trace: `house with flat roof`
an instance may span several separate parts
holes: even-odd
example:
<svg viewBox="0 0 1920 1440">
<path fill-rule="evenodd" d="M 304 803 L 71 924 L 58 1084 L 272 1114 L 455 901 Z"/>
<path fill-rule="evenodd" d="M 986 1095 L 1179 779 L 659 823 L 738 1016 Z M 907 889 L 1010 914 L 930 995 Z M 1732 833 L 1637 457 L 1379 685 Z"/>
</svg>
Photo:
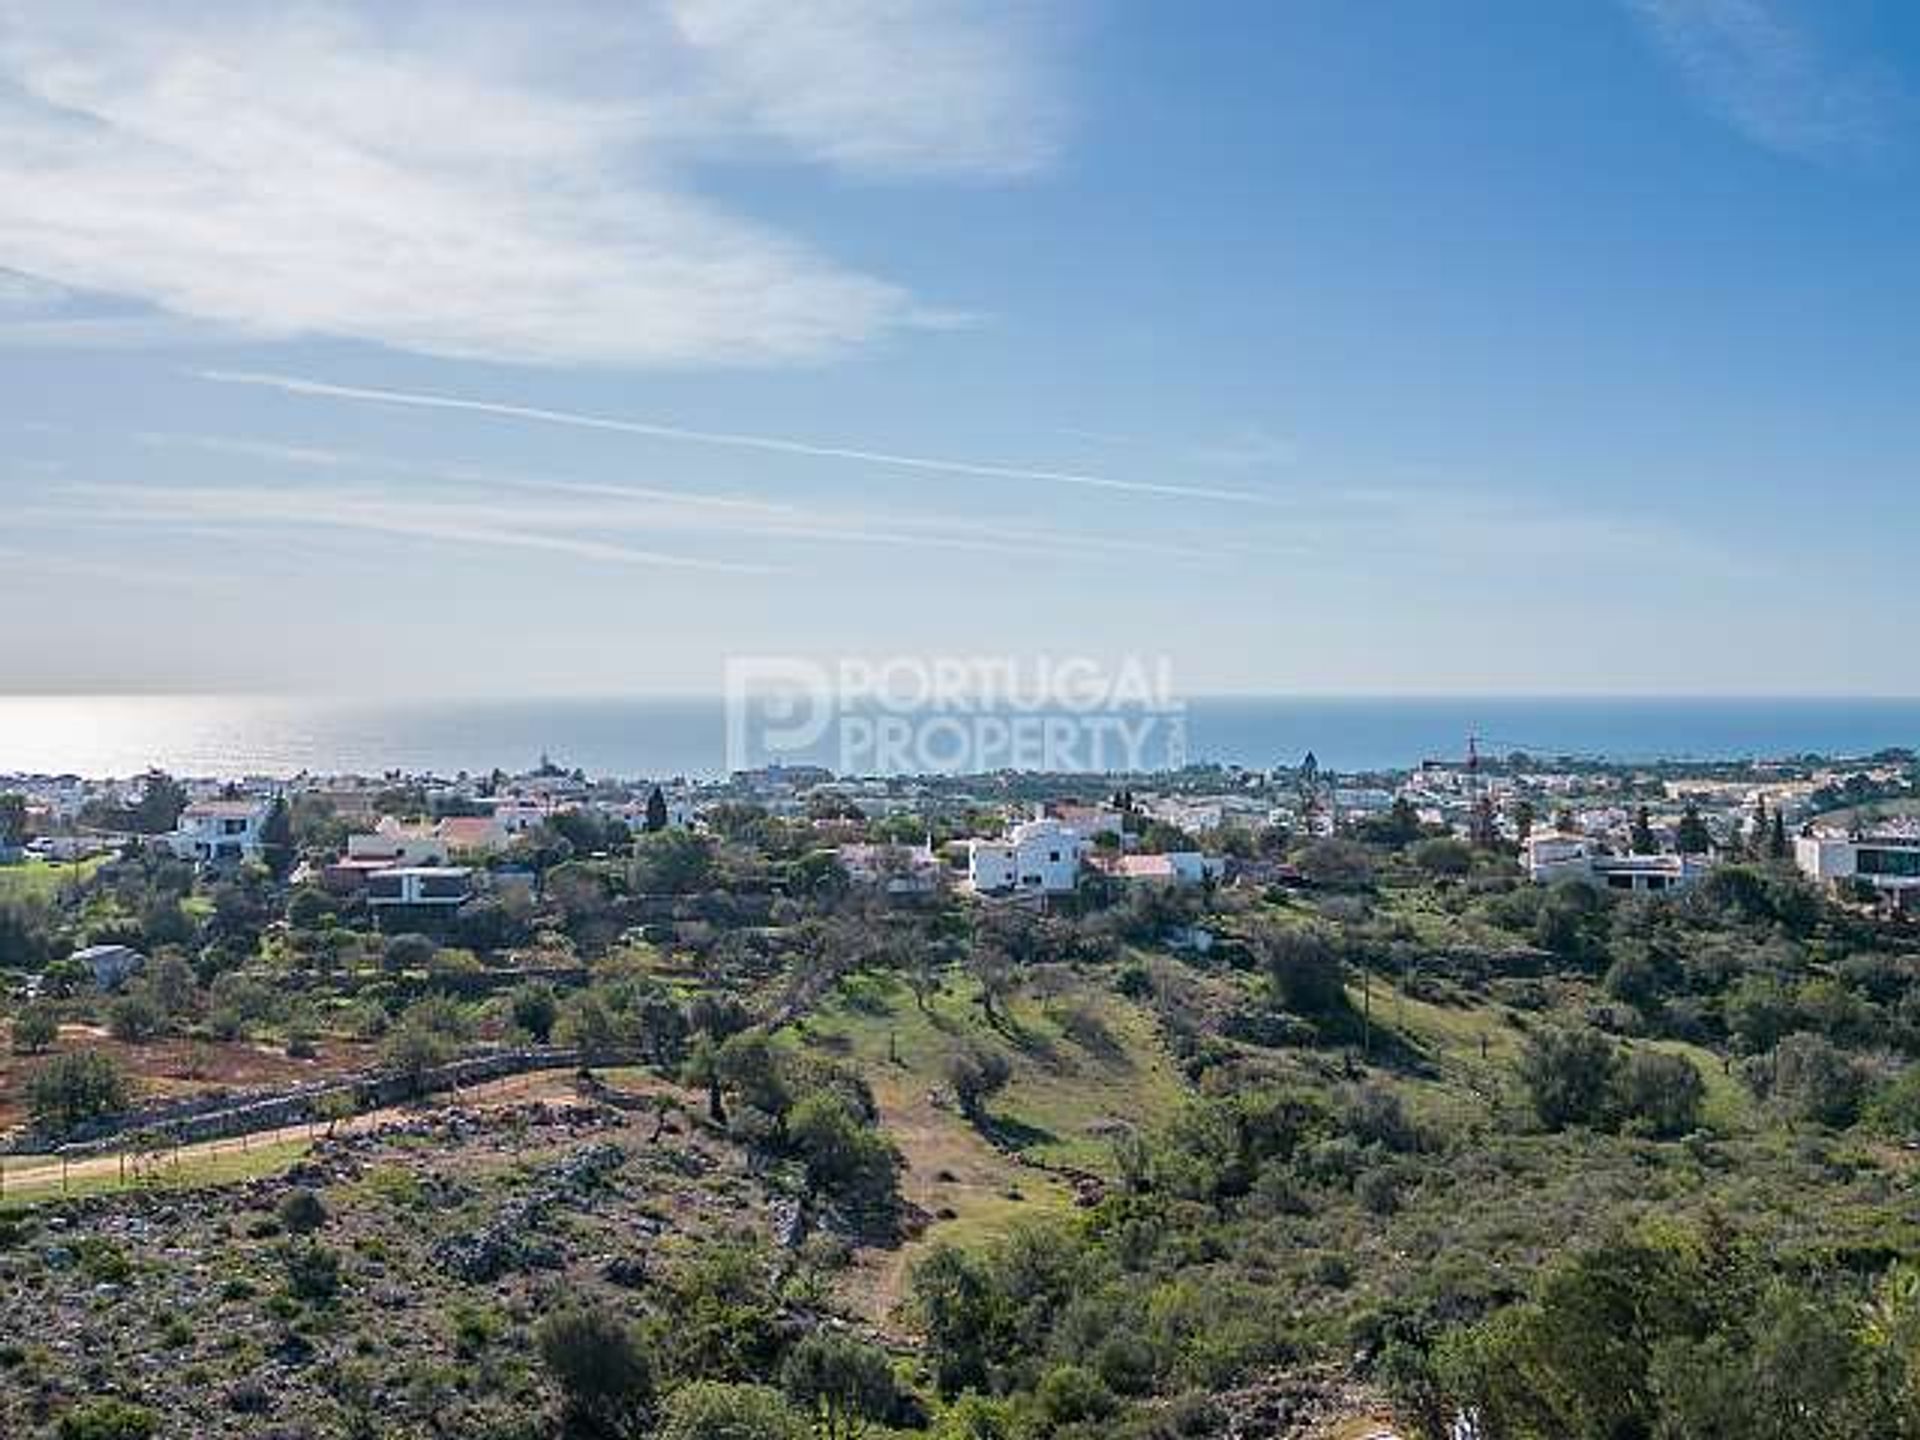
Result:
<svg viewBox="0 0 1920 1440">
<path fill-rule="evenodd" d="M 1618 854 L 1607 852 L 1586 836 L 1546 832 L 1530 836 L 1522 851 L 1521 862 L 1533 884 L 1551 884 L 1564 879 L 1580 880 L 1601 889 L 1643 893 L 1664 892 L 1689 887 L 1712 868 L 1710 857 L 1673 854 Z"/>
<path fill-rule="evenodd" d="M 1799 836 L 1795 843 L 1795 861 L 1802 873 L 1819 883 L 1833 885 L 1849 882 L 1863 882 L 1903 910 L 1920 903 L 1913 892 L 1920 890 L 1920 835 L 1878 835 L 1823 832 Z"/>
<path fill-rule="evenodd" d="M 437 866 L 402 866 L 372 871 L 366 878 L 366 899 L 377 912 L 411 911 L 452 913 L 473 898 L 475 891 L 473 870 L 463 867 Z"/>
</svg>

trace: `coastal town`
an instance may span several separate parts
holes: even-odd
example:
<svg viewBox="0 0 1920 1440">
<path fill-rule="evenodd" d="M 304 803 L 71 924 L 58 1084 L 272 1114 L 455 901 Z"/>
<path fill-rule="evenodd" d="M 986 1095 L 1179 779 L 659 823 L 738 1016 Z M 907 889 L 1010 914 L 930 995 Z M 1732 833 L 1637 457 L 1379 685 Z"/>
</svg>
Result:
<svg viewBox="0 0 1920 1440">
<path fill-rule="evenodd" d="M 1486 753 L 1470 740 L 1459 759 L 1339 775 L 1311 756 L 1266 770 L 1204 764 L 1164 773 L 857 777 L 775 765 L 711 779 L 591 776 L 554 759 L 485 774 L 0 776 L 0 1368 L 0 1428 L 25 1433 L 78 1415 L 105 1434 L 252 1435 L 262 1416 L 321 1417 L 320 1435 L 477 1433 L 583 1403 L 569 1345 L 637 1347 L 696 1396 L 708 1381 L 776 1427 L 811 1404 L 807 1364 L 858 1368 L 861 1423 L 900 1433 L 1047 1435 L 1135 1411 L 1204 1364 L 1241 1378 L 1193 1410 L 1228 1427 L 1267 1413 L 1283 1436 L 1437 1434 L 1435 1415 L 1497 1393 L 1508 1362 L 1459 1373 L 1432 1347 L 1381 1360 L 1381 1325 L 1438 1326 L 1566 1244 L 1608 1245 L 1618 1198 L 1653 1173 L 1716 1206 L 1750 1183 L 1793 1183 L 1825 1244 L 1886 1204 L 1920 1124 L 1914 1079 L 1920 772 L 1911 753 L 1660 764 Z M 956 1285 L 1037 1285 L 1052 1379 L 1017 1394 L 1019 1358 L 986 1360 Z M 1181 1247 L 1228 1243 L 1221 1301 L 1200 1305 L 1184 1273 L 1129 1269 L 1108 1226 L 1146 1216 Z M 697 1327 L 721 1283 L 781 1386 L 751 1379 L 766 1361 L 630 1335 L 621 1307 Z M 1072 1274 L 1109 1271 L 1101 1303 L 1143 1318 L 1137 1345 L 1078 1328 Z M 1401 1256 L 1444 1235 L 1458 1274 L 1435 1291 L 1409 1286 Z M 1788 1132 L 1850 1161 L 1810 1169 L 1779 1147 Z M 1074 1268 L 1027 1281 L 1019 1254 L 1053 1246 Z M 393 1305 L 421 1323 L 347 1348 Z M 1309 1296 L 1326 1321 L 1292 1319 L 1283 1296 Z M 955 1432 L 976 1413 L 1027 1428 Z"/>
<path fill-rule="evenodd" d="M 769 766 L 713 780 L 592 778 L 546 759 L 519 773 L 176 778 L 158 773 L 114 779 L 0 773 L 0 793 L 16 796 L 11 833 L 0 840 L 0 864 L 70 864 L 147 846 L 208 869 L 263 863 L 270 848 L 301 852 L 290 880 L 365 899 L 378 912 L 415 921 L 453 913 L 480 894 L 530 889 L 557 846 L 593 853 L 663 829 L 704 832 L 746 811 L 810 827 L 821 851 L 852 883 L 920 893 L 951 887 L 989 901 L 1067 895 L 1086 881 L 1195 883 L 1300 877 L 1277 858 L 1294 839 L 1394 835 L 1403 843 L 1447 838 L 1508 849 L 1534 882 L 1580 879 L 1614 890 L 1657 891 L 1690 885 L 1724 855 L 1791 859 L 1809 877 L 1898 905 L 1919 882 L 1920 769 L 1910 752 L 1736 763 L 1631 765 L 1480 756 L 1472 739 L 1464 762 L 1430 760 L 1411 770 L 1336 776 L 1314 760 L 1263 771 L 1215 764 L 1144 776 L 838 777 L 818 766 Z M 158 789 L 177 804 L 157 829 L 150 796 Z"/>
</svg>

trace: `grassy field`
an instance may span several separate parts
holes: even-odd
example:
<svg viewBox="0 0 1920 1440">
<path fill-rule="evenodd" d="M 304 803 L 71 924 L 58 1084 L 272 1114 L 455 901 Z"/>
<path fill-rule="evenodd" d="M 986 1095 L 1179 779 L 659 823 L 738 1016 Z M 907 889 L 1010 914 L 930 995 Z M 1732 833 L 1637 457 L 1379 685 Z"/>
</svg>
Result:
<svg viewBox="0 0 1920 1440">
<path fill-rule="evenodd" d="M 38 1158 L 16 1170 L 13 1163 L 0 1161 L 0 1174 L 4 1174 L 4 1192 L 0 1194 L 0 1210 L 15 1209 L 62 1197 L 77 1197 L 137 1189 L 160 1191 L 191 1190 L 241 1182 L 284 1171 L 306 1152 L 311 1143 L 303 1138 L 256 1142 L 243 1149 L 238 1140 L 227 1141 L 216 1147 L 196 1147 L 181 1153 L 180 1158 L 162 1157 L 144 1169 L 122 1164 L 116 1155 L 76 1162 L 68 1167 L 64 1179 L 60 1167 Z"/>
<path fill-rule="evenodd" d="M 95 856 L 75 864 L 66 862 L 51 863 L 35 858 L 11 865 L 0 866 L 0 903 L 28 900 L 52 900 L 62 888 L 78 879 L 90 877 L 107 859 L 103 856 Z"/>
<path fill-rule="evenodd" d="M 898 1323 L 897 1306 L 910 1266 L 936 1241 L 970 1246 L 1002 1235 L 1024 1220 L 1064 1213 L 1074 1200 L 1068 1185 L 992 1143 L 961 1116 L 944 1094 L 948 1060 L 965 1045 L 985 1044 L 1004 1050 L 1012 1062 L 1012 1081 L 988 1106 L 999 1140 L 1037 1162 L 1105 1173 L 1112 1168 L 1108 1129 L 1117 1123 L 1150 1124 L 1171 1114 L 1184 1097 L 1184 1087 L 1145 1013 L 1094 983 L 1076 988 L 1070 998 L 1048 1001 L 1024 995 L 1008 1002 L 1000 1028 L 987 1024 L 975 983 L 955 973 L 921 1008 L 903 981 L 873 973 L 850 979 L 793 1033 L 802 1045 L 858 1068 L 872 1085 L 883 1125 L 907 1160 L 903 1196 L 933 1220 L 921 1238 L 898 1249 L 864 1256 L 847 1295 L 878 1324 Z"/>
</svg>

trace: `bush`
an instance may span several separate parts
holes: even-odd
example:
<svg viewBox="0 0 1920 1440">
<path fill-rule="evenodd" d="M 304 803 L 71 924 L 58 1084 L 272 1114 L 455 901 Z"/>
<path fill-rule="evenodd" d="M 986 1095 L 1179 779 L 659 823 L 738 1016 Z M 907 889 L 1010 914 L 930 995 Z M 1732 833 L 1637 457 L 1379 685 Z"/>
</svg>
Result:
<svg viewBox="0 0 1920 1440">
<path fill-rule="evenodd" d="M 1572 1124 L 1595 1124 L 1604 1120 L 1613 1094 L 1619 1059 L 1612 1043 L 1601 1033 L 1590 1028 L 1566 1029 L 1548 1027 L 1535 1032 L 1526 1043 L 1518 1064 L 1520 1080 L 1541 1123 L 1554 1131 Z"/>
<path fill-rule="evenodd" d="M 839 1094 L 824 1090 L 812 1092 L 798 1102 L 788 1118 L 788 1143 L 804 1163 L 808 1190 L 834 1198 L 855 1210 L 868 1213 L 892 1212 L 897 1203 L 897 1180 L 900 1155 L 881 1131 L 865 1123 Z"/>
<path fill-rule="evenodd" d="M 1471 847 L 1461 840 L 1450 837 L 1439 837 L 1419 842 L 1411 852 L 1414 863 L 1433 876 L 1464 876 L 1471 870 L 1473 856 Z"/>
<path fill-rule="evenodd" d="M 1006 1054 L 996 1048 L 975 1044 L 956 1052 L 947 1063 L 947 1078 L 963 1114 L 976 1125 L 985 1119 L 984 1106 L 989 1098 L 1004 1088 L 1011 1079 L 1012 1067 Z"/>
<path fill-rule="evenodd" d="M 870 1423 L 887 1419 L 899 1399 L 889 1359 L 883 1351 L 847 1336 L 816 1331 L 803 1338 L 789 1353 L 781 1371 L 781 1386 L 797 1405 L 815 1414 L 826 1436 L 852 1436 Z"/>
<path fill-rule="evenodd" d="M 535 982 L 518 987 L 512 992 L 509 1009 L 513 1025 L 544 1046 L 550 1040 L 558 1015 L 558 1003 L 554 989 L 545 983 Z"/>
<path fill-rule="evenodd" d="M 1034 1393 L 1035 1407 L 1042 1425 L 1042 1433 L 1065 1425 L 1106 1420 L 1117 1408 L 1117 1401 L 1097 1375 L 1079 1366 L 1055 1366 L 1042 1377 Z"/>
<path fill-rule="evenodd" d="M 1793 1119 L 1837 1127 L 1849 1126 L 1857 1116 L 1865 1087 L 1865 1075 L 1858 1063 L 1822 1036 L 1802 1032 L 1785 1037 L 1767 1059 L 1755 1063 L 1765 1067 L 1764 1084 L 1775 1104 Z"/>
<path fill-rule="evenodd" d="M 550 1317 L 540 1325 L 536 1339 L 540 1357 L 564 1392 L 568 1425 L 576 1434 L 619 1436 L 632 1431 L 649 1410 L 654 1392 L 653 1369 L 632 1328 L 614 1312 L 603 1308 L 566 1310 Z"/>
<path fill-rule="evenodd" d="M 18 1053 L 31 1055 L 44 1052 L 56 1041 L 58 1033 L 57 1015 L 51 1006 L 35 1004 L 24 1008 L 15 1016 L 12 1026 L 11 1040 L 12 1048 Z"/>
<path fill-rule="evenodd" d="M 289 1192 L 277 1206 L 276 1214 L 283 1228 L 289 1233 L 297 1235 L 310 1234 L 323 1226 L 329 1217 L 326 1208 L 316 1193 L 306 1187 L 297 1187 Z"/>
<path fill-rule="evenodd" d="M 318 1244 L 283 1247 L 282 1258 L 287 1277 L 287 1293 L 296 1300 L 316 1304 L 326 1304 L 338 1294 L 340 1287 L 340 1260 L 337 1253 Z"/>
<path fill-rule="evenodd" d="M 97 1050 L 85 1049 L 58 1055 L 32 1072 L 25 1083 L 28 1111 L 35 1124 L 55 1135 L 64 1135 L 91 1120 L 119 1113 L 127 1107 L 130 1090 L 124 1071 L 111 1057 Z"/>
<path fill-rule="evenodd" d="M 112 1397 L 105 1397 L 76 1405 L 61 1416 L 57 1428 L 58 1440 L 145 1440 L 157 1430 L 157 1419 L 146 1409 Z"/>
<path fill-rule="evenodd" d="M 1259 955 L 1277 1003 L 1294 1014 L 1323 1018 L 1347 1008 L 1341 962 L 1330 941 L 1319 930 L 1292 928 L 1269 932 L 1259 937 Z"/>
<path fill-rule="evenodd" d="M 778 1391 L 767 1386 L 703 1381 L 683 1386 L 667 1403 L 665 1422 L 659 1433 L 659 1440 L 811 1440 L 810 1428 Z"/>
<path fill-rule="evenodd" d="M 137 987 L 114 999 L 108 1009 L 108 1028 L 113 1037 L 129 1044 L 142 1043 L 154 1037 L 159 1031 L 164 1020 L 161 1010 L 144 987 Z"/>
<path fill-rule="evenodd" d="M 1686 1134 L 1697 1127 L 1706 1090 L 1696 1065 L 1685 1057 L 1642 1048 L 1630 1054 L 1616 1075 L 1620 1109 L 1625 1117 L 1638 1122 L 1651 1134 L 1668 1138 Z"/>
</svg>

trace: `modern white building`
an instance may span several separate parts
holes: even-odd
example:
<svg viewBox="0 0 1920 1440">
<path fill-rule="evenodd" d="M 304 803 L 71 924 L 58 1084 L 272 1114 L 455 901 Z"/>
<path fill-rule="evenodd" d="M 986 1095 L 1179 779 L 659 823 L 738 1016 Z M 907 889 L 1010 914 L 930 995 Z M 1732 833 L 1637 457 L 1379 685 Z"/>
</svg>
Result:
<svg viewBox="0 0 1920 1440">
<path fill-rule="evenodd" d="M 1076 829 L 1048 817 L 1020 823 L 1003 840 L 975 839 L 967 841 L 969 886 L 976 892 L 990 894 L 1017 892 L 1050 894 L 1071 892 L 1075 887 L 1083 859 L 1090 850 L 1090 842 Z"/>
<path fill-rule="evenodd" d="M 1810 878 L 1828 884 L 1849 880 L 1862 880 L 1902 906 L 1913 903 L 1913 892 L 1920 889 L 1920 836 L 1890 835 L 1873 836 L 1818 833 L 1799 837 L 1795 843 L 1795 858 L 1799 869 Z"/>
<path fill-rule="evenodd" d="M 1523 848 L 1522 862 L 1532 883 L 1549 884 L 1565 879 L 1579 880 L 1609 890 L 1646 893 L 1679 889 L 1694 883 L 1712 867 L 1709 857 L 1671 854 L 1641 855 L 1606 853 L 1597 849 L 1585 836 L 1548 832 L 1531 836 Z"/>
<path fill-rule="evenodd" d="M 230 863 L 261 858 L 262 832 L 273 803 L 268 798 L 250 797 L 194 801 L 182 811 L 175 831 L 161 838 L 178 858 L 211 863 Z"/>
</svg>

